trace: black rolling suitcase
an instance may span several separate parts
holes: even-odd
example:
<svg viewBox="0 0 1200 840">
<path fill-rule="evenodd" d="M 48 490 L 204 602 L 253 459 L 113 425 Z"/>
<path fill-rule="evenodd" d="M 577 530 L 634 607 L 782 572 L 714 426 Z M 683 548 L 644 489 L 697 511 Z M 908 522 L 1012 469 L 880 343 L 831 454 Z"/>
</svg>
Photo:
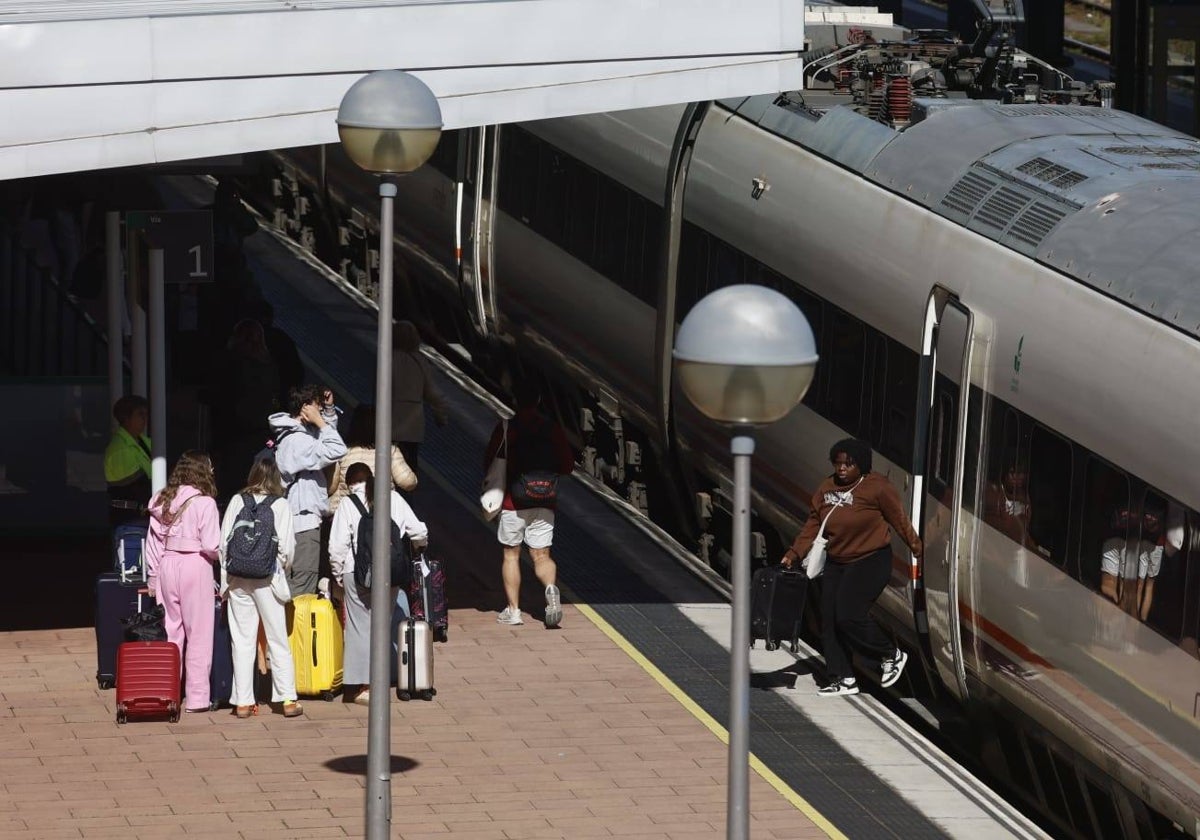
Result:
<svg viewBox="0 0 1200 840">
<path fill-rule="evenodd" d="M 226 603 L 217 598 L 214 631 L 213 657 L 210 673 L 210 709 L 214 710 L 229 704 L 232 692 L 233 666 L 231 634 Z"/>
<path fill-rule="evenodd" d="M 115 687 L 118 648 L 125 640 L 125 628 L 121 621 L 139 612 L 143 605 L 148 607 L 152 603 L 144 581 L 138 580 L 123 581 L 121 575 L 116 573 L 108 573 L 98 576 L 96 583 L 95 625 L 97 656 L 97 684 L 102 690 Z M 144 598 L 144 602 L 140 606 L 139 601 Z"/>
<path fill-rule="evenodd" d="M 803 570 L 792 571 L 780 566 L 769 566 L 759 570 L 753 575 L 751 587 L 751 648 L 757 639 L 764 639 L 768 650 L 776 650 L 783 641 L 789 641 L 793 652 L 797 652 L 801 621 L 803 616 L 808 578 Z"/>
</svg>

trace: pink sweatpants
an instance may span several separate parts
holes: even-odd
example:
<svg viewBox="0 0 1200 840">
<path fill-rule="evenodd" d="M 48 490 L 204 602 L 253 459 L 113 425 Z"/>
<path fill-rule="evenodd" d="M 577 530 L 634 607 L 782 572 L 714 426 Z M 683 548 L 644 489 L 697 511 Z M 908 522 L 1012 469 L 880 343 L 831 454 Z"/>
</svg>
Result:
<svg viewBox="0 0 1200 840">
<path fill-rule="evenodd" d="M 205 709 L 210 703 L 210 672 L 213 654 L 215 608 L 213 566 L 200 554 L 181 554 L 166 552 L 159 563 L 157 599 L 164 609 L 164 624 L 168 639 L 179 647 L 187 678 L 184 688 L 185 707 L 189 709 Z"/>
</svg>

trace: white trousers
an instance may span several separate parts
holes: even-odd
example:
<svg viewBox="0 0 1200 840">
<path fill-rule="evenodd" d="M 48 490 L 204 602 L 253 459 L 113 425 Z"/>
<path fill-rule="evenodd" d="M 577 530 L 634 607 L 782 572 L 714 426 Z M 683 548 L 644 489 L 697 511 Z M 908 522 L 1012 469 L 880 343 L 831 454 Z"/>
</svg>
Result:
<svg viewBox="0 0 1200 840">
<path fill-rule="evenodd" d="M 258 580 L 230 577 L 228 594 L 229 614 L 233 660 L 233 678 L 231 704 L 235 706 L 250 706 L 256 703 L 254 688 L 254 673 L 257 663 L 256 651 L 260 618 L 265 631 L 272 681 L 272 702 L 291 702 L 297 699 L 294 665 L 287 635 L 285 607 L 272 592 L 270 579 Z"/>
</svg>

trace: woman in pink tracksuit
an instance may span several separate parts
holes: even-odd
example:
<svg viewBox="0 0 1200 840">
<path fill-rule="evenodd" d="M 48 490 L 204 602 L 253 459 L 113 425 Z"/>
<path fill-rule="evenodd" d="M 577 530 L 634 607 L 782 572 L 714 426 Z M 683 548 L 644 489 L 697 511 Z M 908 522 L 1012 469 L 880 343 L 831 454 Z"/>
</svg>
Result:
<svg viewBox="0 0 1200 840">
<path fill-rule="evenodd" d="M 185 707 L 188 712 L 208 711 L 210 700 L 210 674 L 213 652 L 215 610 L 213 562 L 217 559 L 220 545 L 220 519 L 215 499 L 216 491 L 211 460 L 203 452 L 189 451 L 182 455 L 169 476 L 167 486 L 150 501 L 150 526 L 145 545 L 145 561 L 149 589 L 164 609 L 165 628 L 169 640 L 179 647 L 186 670 Z"/>
</svg>

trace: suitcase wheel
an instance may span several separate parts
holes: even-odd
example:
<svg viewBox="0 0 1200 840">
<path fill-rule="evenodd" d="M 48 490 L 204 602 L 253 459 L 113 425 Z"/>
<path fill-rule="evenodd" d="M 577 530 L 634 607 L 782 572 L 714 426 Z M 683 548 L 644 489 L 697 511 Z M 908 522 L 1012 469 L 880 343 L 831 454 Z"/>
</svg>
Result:
<svg viewBox="0 0 1200 840">
<path fill-rule="evenodd" d="M 335 695 L 333 691 L 327 690 L 321 693 L 321 698 L 326 702 L 331 702 L 335 699 Z"/>
<path fill-rule="evenodd" d="M 769 640 L 765 643 L 766 651 L 773 651 L 779 649 L 779 644 L 777 641 Z"/>
<path fill-rule="evenodd" d="M 398 690 L 397 695 L 398 699 L 406 702 L 412 699 L 411 693 L 405 690 Z"/>
<path fill-rule="evenodd" d="M 421 694 L 422 699 L 426 701 L 432 701 L 435 694 L 437 690 L 431 689 L 424 691 Z"/>
<path fill-rule="evenodd" d="M 173 703 L 169 707 L 169 712 L 168 721 L 171 723 L 179 723 L 181 715 L 181 710 L 179 706 Z"/>
<path fill-rule="evenodd" d="M 98 689 L 103 690 L 111 690 L 114 686 L 114 680 L 106 677 L 99 677 L 98 675 L 97 680 Z"/>
<path fill-rule="evenodd" d="M 118 725 L 124 725 L 127 721 L 127 717 L 126 712 L 123 706 L 118 708 L 116 714 L 116 721 Z"/>
</svg>

